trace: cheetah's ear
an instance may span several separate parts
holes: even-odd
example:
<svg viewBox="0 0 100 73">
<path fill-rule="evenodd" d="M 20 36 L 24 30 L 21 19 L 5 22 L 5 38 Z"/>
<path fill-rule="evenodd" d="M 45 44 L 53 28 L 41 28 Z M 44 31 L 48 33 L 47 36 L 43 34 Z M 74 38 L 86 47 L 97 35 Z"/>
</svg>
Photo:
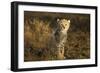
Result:
<svg viewBox="0 0 100 73">
<path fill-rule="evenodd" d="M 58 23 L 60 19 L 57 19 L 57 21 Z"/>
<path fill-rule="evenodd" d="M 68 20 L 68 23 L 70 23 L 70 20 Z"/>
</svg>

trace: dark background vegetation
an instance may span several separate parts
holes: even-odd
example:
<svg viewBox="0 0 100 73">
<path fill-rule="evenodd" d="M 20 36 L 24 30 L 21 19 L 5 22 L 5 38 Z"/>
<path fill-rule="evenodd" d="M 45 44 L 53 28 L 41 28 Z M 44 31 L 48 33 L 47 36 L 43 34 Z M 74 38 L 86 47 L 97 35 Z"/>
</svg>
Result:
<svg viewBox="0 0 100 73">
<path fill-rule="evenodd" d="M 52 54 L 51 52 L 50 54 L 50 48 L 48 47 L 48 43 L 50 40 L 53 29 L 55 29 L 57 26 L 56 22 L 57 18 L 61 19 L 64 18 L 69 19 L 71 21 L 71 25 L 68 31 L 67 41 L 65 45 L 65 55 L 66 59 L 85 59 L 90 58 L 90 15 L 88 14 L 81 14 L 77 13 L 79 14 L 71 13 L 60 13 L 44 12 L 37 12 L 25 11 L 24 14 L 24 61 L 33 61 L 50 60 L 55 60 L 55 59 Z"/>
</svg>

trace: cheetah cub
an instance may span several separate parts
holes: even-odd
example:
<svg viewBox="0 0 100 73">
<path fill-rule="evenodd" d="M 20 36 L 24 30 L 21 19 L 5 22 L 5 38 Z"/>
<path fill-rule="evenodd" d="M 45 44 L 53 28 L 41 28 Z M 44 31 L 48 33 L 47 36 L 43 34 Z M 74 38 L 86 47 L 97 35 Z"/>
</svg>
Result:
<svg viewBox="0 0 100 73">
<path fill-rule="evenodd" d="M 65 59 L 64 54 L 64 45 L 67 39 L 67 32 L 70 26 L 70 20 L 64 19 L 57 19 L 57 28 L 54 35 L 55 37 L 56 42 L 56 46 L 57 50 L 56 48 L 57 52 L 56 50 L 57 58 L 58 59 Z"/>
</svg>

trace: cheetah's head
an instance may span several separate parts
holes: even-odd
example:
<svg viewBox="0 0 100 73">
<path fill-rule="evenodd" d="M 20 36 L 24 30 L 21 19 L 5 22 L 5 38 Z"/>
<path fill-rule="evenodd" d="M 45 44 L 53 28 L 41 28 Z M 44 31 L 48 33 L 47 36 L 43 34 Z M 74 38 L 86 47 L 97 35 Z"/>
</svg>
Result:
<svg viewBox="0 0 100 73">
<path fill-rule="evenodd" d="M 64 19 L 57 19 L 57 23 L 59 28 L 62 30 L 66 30 L 67 31 L 69 29 L 70 25 L 70 20 Z"/>
</svg>

